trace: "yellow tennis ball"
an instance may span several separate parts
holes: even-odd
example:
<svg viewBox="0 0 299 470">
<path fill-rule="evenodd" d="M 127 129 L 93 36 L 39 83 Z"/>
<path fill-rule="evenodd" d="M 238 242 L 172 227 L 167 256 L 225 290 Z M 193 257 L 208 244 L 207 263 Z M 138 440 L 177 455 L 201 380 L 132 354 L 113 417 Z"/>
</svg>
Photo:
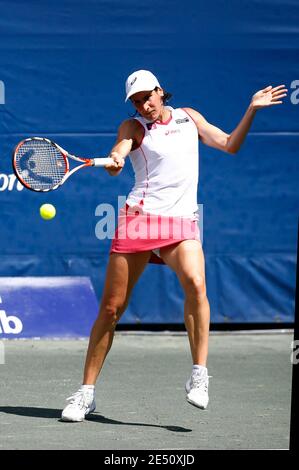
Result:
<svg viewBox="0 0 299 470">
<path fill-rule="evenodd" d="M 51 204 L 43 204 L 40 208 L 40 216 L 45 220 L 49 220 L 55 217 L 56 213 L 56 211 L 55 207 Z"/>
</svg>

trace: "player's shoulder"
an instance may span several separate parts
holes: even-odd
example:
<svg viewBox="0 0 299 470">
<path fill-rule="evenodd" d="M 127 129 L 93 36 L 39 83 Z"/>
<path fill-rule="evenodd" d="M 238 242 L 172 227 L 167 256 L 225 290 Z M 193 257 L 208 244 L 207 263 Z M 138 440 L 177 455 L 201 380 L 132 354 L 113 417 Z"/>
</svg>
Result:
<svg viewBox="0 0 299 470">
<path fill-rule="evenodd" d="M 181 109 L 187 113 L 196 123 L 200 122 L 204 120 L 204 116 L 198 111 L 193 108 L 189 107 L 182 107 Z"/>
<path fill-rule="evenodd" d="M 193 115 L 198 114 L 199 114 L 198 111 L 193 108 L 189 107 L 187 107 L 183 106 L 182 108 L 181 106 L 181 109 L 189 114 Z"/>
<path fill-rule="evenodd" d="M 141 124 L 137 119 L 133 118 L 130 118 L 123 121 L 122 122 L 119 127 L 119 128 L 126 129 L 130 129 L 135 130 L 143 126 Z"/>
<path fill-rule="evenodd" d="M 131 118 L 124 120 L 120 125 L 118 131 L 119 135 L 123 138 L 131 138 L 136 139 L 136 136 L 138 136 L 144 132 L 143 126 L 142 125 L 138 120 L 133 118 Z"/>
</svg>

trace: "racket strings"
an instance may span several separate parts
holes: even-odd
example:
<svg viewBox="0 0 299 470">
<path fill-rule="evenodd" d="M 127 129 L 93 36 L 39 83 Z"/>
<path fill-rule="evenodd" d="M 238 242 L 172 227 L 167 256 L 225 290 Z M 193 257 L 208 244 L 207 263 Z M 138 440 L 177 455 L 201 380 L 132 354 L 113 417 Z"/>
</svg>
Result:
<svg viewBox="0 0 299 470">
<path fill-rule="evenodd" d="M 44 190 L 51 189 L 61 182 L 67 171 L 67 164 L 66 160 L 60 151 L 53 145 L 45 141 L 31 141 L 23 143 L 16 154 L 15 161 L 16 169 L 23 181 L 29 186 L 38 190 Z"/>
</svg>

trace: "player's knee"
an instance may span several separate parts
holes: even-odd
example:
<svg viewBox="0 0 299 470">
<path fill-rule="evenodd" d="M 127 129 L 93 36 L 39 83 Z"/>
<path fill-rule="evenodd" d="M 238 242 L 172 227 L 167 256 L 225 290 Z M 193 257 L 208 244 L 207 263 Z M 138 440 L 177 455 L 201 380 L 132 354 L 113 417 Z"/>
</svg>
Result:
<svg viewBox="0 0 299 470">
<path fill-rule="evenodd" d="M 118 302 L 114 300 L 115 301 L 107 301 L 102 307 L 102 313 L 103 319 L 107 321 L 109 323 L 116 323 L 119 319 L 124 310 L 124 302 L 120 301 L 118 301 Z"/>
<path fill-rule="evenodd" d="M 206 287 L 205 278 L 203 275 L 195 274 L 194 275 L 190 275 L 185 277 L 183 281 L 183 287 L 187 295 L 190 296 L 197 298 L 199 300 L 203 300 L 206 296 Z"/>
</svg>

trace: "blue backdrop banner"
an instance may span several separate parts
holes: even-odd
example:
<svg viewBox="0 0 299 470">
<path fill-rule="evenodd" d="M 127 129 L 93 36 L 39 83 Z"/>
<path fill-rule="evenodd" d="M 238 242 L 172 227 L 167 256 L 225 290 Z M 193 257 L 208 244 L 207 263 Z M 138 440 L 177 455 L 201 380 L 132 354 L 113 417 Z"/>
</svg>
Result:
<svg viewBox="0 0 299 470">
<path fill-rule="evenodd" d="M 91 325 L 98 314 L 98 303 L 90 279 L 86 277 L 64 277 L 20 277 L 0 278 L 0 337 L 9 339 L 16 338 L 76 337 L 84 337 L 89 336 Z"/>
<path fill-rule="evenodd" d="M 103 169 L 93 168 L 78 172 L 57 191 L 45 194 L 32 193 L 16 182 L 11 163 L 12 148 L 24 137 L 38 135 L 52 139 L 72 153 L 87 156 L 107 156 L 114 142 L 119 124 L 133 113 L 131 103 L 124 103 L 126 77 L 135 70 L 145 68 L 155 73 L 165 89 L 173 94 L 172 107 L 189 106 L 201 112 L 208 121 L 229 133 L 235 128 L 247 108 L 254 93 L 268 85 L 285 84 L 290 92 L 284 104 L 258 111 L 246 141 L 237 155 L 225 154 L 200 143 L 200 177 L 197 202 L 203 206 L 202 233 L 212 323 L 232 322 L 292 322 L 294 313 L 296 245 L 299 197 L 298 193 L 299 169 L 297 154 L 299 143 L 298 121 L 299 101 L 299 30 L 298 1 L 224 1 L 173 0 L 145 2 L 112 0 L 42 0 L 0 0 L 0 276 L 86 276 L 91 279 L 99 303 L 101 297 L 111 241 L 111 231 L 105 239 L 98 236 L 97 229 L 107 211 L 113 208 L 115 215 L 134 182 L 132 167 L 128 159 L 120 176 L 112 179 Z M 166 266 L 149 265 L 136 286 L 129 306 L 121 321 L 125 323 L 183 323 L 183 292 L 173 272 Z M 39 217 L 39 206 L 46 202 L 54 204 L 58 212 L 54 220 L 44 221 Z"/>
</svg>

